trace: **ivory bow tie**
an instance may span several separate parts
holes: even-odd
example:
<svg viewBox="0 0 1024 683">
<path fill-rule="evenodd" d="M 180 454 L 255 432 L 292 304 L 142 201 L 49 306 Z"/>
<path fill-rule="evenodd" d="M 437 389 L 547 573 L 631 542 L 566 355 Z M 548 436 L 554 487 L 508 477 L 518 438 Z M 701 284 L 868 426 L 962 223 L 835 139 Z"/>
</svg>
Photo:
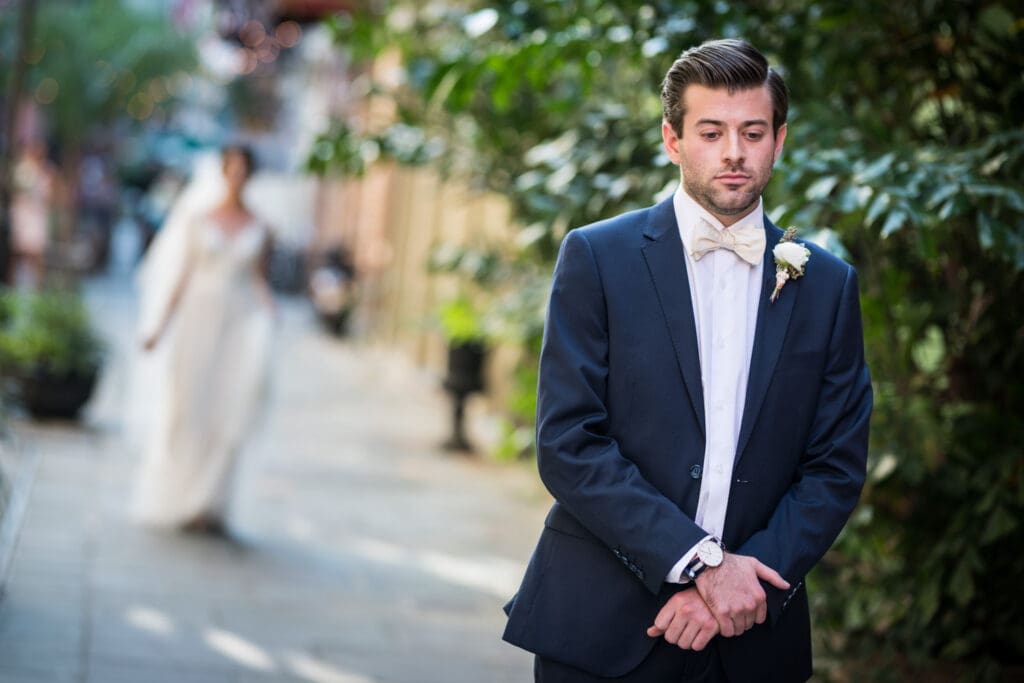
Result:
<svg viewBox="0 0 1024 683">
<path fill-rule="evenodd" d="M 720 231 L 701 218 L 698 222 L 692 245 L 692 255 L 696 261 L 706 254 L 720 248 L 731 250 L 739 257 L 753 266 L 758 264 L 763 257 L 766 241 L 764 229 L 754 225 L 735 225 Z"/>
</svg>

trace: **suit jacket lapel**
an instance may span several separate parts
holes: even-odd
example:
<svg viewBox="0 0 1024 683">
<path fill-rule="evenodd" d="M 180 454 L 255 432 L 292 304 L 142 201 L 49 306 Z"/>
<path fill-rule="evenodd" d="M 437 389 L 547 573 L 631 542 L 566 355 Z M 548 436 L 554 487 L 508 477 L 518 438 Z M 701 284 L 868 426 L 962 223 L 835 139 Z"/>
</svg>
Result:
<svg viewBox="0 0 1024 683">
<path fill-rule="evenodd" d="M 705 422 L 701 372 L 695 323 L 685 257 L 671 197 L 652 208 L 643 231 L 645 242 L 642 250 L 669 329 L 677 360 L 701 433 L 705 435 Z"/>
<path fill-rule="evenodd" d="M 773 304 L 768 300 L 775 286 L 775 266 L 772 251 L 782 236 L 783 232 L 765 217 L 767 240 L 760 299 L 743 415 L 736 453 L 736 462 L 741 458 L 763 404 L 783 343 L 796 298 L 800 288 L 791 286 L 784 291 Z"/>
</svg>

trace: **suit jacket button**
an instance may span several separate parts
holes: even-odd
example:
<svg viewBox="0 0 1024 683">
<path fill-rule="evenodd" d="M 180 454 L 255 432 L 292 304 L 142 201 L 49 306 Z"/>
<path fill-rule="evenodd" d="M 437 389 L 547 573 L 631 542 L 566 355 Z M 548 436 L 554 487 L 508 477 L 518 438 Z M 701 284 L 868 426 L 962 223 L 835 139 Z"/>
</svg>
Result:
<svg viewBox="0 0 1024 683">
<path fill-rule="evenodd" d="M 691 478 L 695 479 L 700 479 L 702 472 L 702 466 L 698 464 L 691 465 L 689 472 Z"/>
</svg>

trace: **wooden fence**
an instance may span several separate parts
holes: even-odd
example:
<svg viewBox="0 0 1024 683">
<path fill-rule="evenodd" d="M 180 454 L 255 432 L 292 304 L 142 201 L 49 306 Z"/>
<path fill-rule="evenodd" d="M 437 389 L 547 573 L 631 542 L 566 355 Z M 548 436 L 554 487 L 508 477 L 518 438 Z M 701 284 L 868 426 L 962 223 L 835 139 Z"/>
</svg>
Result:
<svg viewBox="0 0 1024 683">
<path fill-rule="evenodd" d="M 318 197 L 318 248 L 341 244 L 352 253 L 358 276 L 358 303 L 353 326 L 355 336 L 364 342 L 400 351 L 418 366 L 442 376 L 445 369 L 447 345 L 436 323 L 439 306 L 459 291 L 455 276 L 430 273 L 428 267 L 431 254 L 441 244 L 471 245 L 512 239 L 515 232 L 506 200 L 498 195 L 473 191 L 458 183 L 443 181 L 432 169 L 403 167 L 391 164 L 376 164 L 360 179 L 324 179 Z M 509 391 L 511 372 L 517 357 L 516 348 L 495 348 L 488 359 L 486 402 L 491 412 L 496 412 Z"/>
</svg>

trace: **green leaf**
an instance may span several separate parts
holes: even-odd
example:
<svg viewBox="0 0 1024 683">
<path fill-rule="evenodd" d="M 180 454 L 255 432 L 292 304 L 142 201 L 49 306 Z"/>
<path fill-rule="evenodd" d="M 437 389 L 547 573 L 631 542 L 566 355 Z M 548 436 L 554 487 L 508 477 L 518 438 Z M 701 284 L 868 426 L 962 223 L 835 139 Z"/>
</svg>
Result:
<svg viewBox="0 0 1024 683">
<path fill-rule="evenodd" d="M 864 223 L 869 226 L 875 222 L 888 208 L 892 199 L 889 194 L 885 192 L 879 192 L 869 208 L 865 218 Z"/>
<path fill-rule="evenodd" d="M 925 205 L 927 209 L 932 210 L 957 193 L 961 191 L 961 186 L 957 183 L 947 183 L 940 186 L 930 197 Z"/>
<path fill-rule="evenodd" d="M 913 347 L 912 356 L 917 366 L 926 374 L 934 374 L 940 370 L 946 355 L 946 345 L 942 330 L 936 325 L 931 325 L 927 330 L 925 336 Z"/>
<path fill-rule="evenodd" d="M 895 152 L 890 152 L 872 162 L 854 176 L 854 181 L 859 184 L 869 184 L 888 171 L 892 166 L 896 158 Z"/>
<path fill-rule="evenodd" d="M 988 213 L 980 210 L 976 213 L 977 221 L 979 242 L 984 249 L 991 249 L 995 243 L 996 225 Z"/>
<path fill-rule="evenodd" d="M 985 184 L 969 184 L 965 186 L 965 191 L 970 195 L 976 197 L 993 197 L 1001 200 L 1013 209 L 1018 212 L 1024 213 L 1024 195 L 1007 187 L 997 185 Z"/>
<path fill-rule="evenodd" d="M 867 186 L 847 185 L 841 191 L 835 200 L 837 208 L 844 213 L 848 213 L 865 207 L 873 194 L 873 189 Z"/>
<path fill-rule="evenodd" d="M 918 601 L 920 607 L 922 619 L 926 622 L 931 620 L 937 612 L 939 604 L 939 585 L 937 579 L 933 577 L 919 585 Z"/>
<path fill-rule="evenodd" d="M 439 321 L 446 338 L 452 342 L 457 343 L 480 341 L 485 337 L 483 326 L 480 314 L 469 300 L 465 297 L 461 297 L 448 302 L 442 306 L 438 313 Z"/>
<path fill-rule="evenodd" d="M 961 607 L 968 605 L 974 597 L 975 593 L 975 585 L 974 576 L 970 564 L 966 558 L 956 563 L 956 564 L 949 588 L 949 592 L 953 597 L 955 602 Z"/>
<path fill-rule="evenodd" d="M 1006 536 L 1017 528 L 1019 524 L 1018 520 L 1003 506 L 996 507 L 989 519 L 981 539 L 982 544 L 988 544 Z"/>
<path fill-rule="evenodd" d="M 809 201 L 819 201 L 824 199 L 828 196 L 839 181 L 839 176 L 825 176 L 814 182 L 805 192 L 805 198 Z"/>
<path fill-rule="evenodd" d="M 906 221 L 907 217 L 906 213 L 900 209 L 896 209 L 889 213 L 885 221 L 881 230 L 881 237 L 886 238 L 901 228 Z"/>
<path fill-rule="evenodd" d="M 940 220 L 944 221 L 948 219 L 952 213 L 956 204 L 954 199 L 949 199 L 943 203 L 937 215 Z"/>
<path fill-rule="evenodd" d="M 944 645 L 941 652 L 943 658 L 955 661 L 962 658 L 970 652 L 974 647 L 969 638 L 959 637 Z"/>
</svg>

